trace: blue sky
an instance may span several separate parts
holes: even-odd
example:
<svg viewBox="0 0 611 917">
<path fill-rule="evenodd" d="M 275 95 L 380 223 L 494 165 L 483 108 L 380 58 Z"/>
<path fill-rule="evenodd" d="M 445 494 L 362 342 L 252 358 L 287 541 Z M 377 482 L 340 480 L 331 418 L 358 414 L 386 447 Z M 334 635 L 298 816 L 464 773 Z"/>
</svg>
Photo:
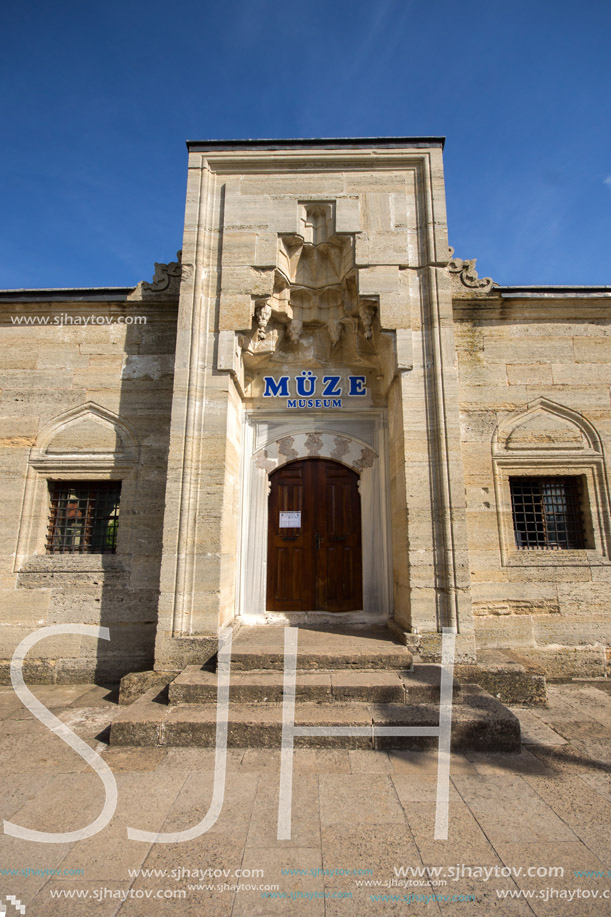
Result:
<svg viewBox="0 0 611 917">
<path fill-rule="evenodd" d="M 610 0 L 465 0 L 461 4 L 440 0 L 308 0 L 225 0 L 221 2 L 107 0 L 103 3 L 23 1 L 5 6 L 2 23 L 0 150 L 0 288 L 129 285 L 152 277 L 153 261 L 171 261 L 181 244 L 186 176 L 186 139 L 231 138 L 446 135 L 445 166 L 450 241 L 461 258 L 478 258 L 478 272 L 504 284 L 611 284 Z"/>
</svg>

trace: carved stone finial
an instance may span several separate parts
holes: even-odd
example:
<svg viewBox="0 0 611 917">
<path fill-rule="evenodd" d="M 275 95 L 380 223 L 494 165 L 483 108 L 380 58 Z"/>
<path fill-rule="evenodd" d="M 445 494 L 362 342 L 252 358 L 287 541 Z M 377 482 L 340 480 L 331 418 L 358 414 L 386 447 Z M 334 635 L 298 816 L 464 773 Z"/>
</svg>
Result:
<svg viewBox="0 0 611 917">
<path fill-rule="evenodd" d="M 335 202 L 309 202 L 301 205 L 301 230 L 304 241 L 316 245 L 326 242 L 335 233 Z"/>
<path fill-rule="evenodd" d="M 465 260 L 453 257 L 454 253 L 454 249 L 450 246 L 449 251 L 450 259 L 447 268 L 450 274 L 456 275 L 462 285 L 468 288 L 479 292 L 486 293 L 490 291 L 493 285 L 493 281 L 491 277 L 479 278 L 475 267 L 476 263 L 476 259 Z"/>
<path fill-rule="evenodd" d="M 155 270 L 152 282 L 141 281 L 131 295 L 130 293 L 129 299 L 174 298 L 178 298 L 180 289 L 181 278 L 187 276 L 190 267 L 182 264 L 182 251 L 178 251 L 177 256 L 177 261 L 168 263 L 154 263 Z"/>
</svg>

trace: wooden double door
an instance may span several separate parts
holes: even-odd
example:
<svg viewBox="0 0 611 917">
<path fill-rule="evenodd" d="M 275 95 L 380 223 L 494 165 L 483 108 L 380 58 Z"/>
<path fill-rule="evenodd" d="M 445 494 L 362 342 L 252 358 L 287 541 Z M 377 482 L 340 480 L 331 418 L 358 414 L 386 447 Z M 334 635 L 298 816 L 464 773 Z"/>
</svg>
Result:
<svg viewBox="0 0 611 917">
<path fill-rule="evenodd" d="M 359 475 L 337 462 L 321 459 L 308 459 L 289 463 L 270 475 L 267 587 L 267 609 L 278 611 L 347 611 L 362 609 L 362 561 L 360 496 L 358 490 Z"/>
</svg>

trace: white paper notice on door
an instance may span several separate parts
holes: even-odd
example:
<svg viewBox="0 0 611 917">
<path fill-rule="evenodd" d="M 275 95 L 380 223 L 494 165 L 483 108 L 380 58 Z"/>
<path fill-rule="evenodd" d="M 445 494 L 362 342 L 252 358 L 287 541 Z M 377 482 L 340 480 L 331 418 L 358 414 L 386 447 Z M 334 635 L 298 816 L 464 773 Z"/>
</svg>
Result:
<svg viewBox="0 0 611 917">
<path fill-rule="evenodd" d="M 301 511 L 281 512 L 279 514 L 279 528 L 301 528 Z"/>
</svg>

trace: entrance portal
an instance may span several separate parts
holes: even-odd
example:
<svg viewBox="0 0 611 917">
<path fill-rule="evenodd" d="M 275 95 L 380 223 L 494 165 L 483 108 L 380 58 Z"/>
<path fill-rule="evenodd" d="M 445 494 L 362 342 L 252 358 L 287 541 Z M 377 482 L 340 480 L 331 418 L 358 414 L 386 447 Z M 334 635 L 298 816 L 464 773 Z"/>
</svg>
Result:
<svg viewBox="0 0 611 917">
<path fill-rule="evenodd" d="M 271 489 L 269 498 L 267 608 L 271 611 L 328 611 L 341 612 L 363 609 L 362 586 L 361 509 L 358 487 L 359 475 L 338 462 L 313 458 L 287 464 L 270 475 Z"/>
</svg>

